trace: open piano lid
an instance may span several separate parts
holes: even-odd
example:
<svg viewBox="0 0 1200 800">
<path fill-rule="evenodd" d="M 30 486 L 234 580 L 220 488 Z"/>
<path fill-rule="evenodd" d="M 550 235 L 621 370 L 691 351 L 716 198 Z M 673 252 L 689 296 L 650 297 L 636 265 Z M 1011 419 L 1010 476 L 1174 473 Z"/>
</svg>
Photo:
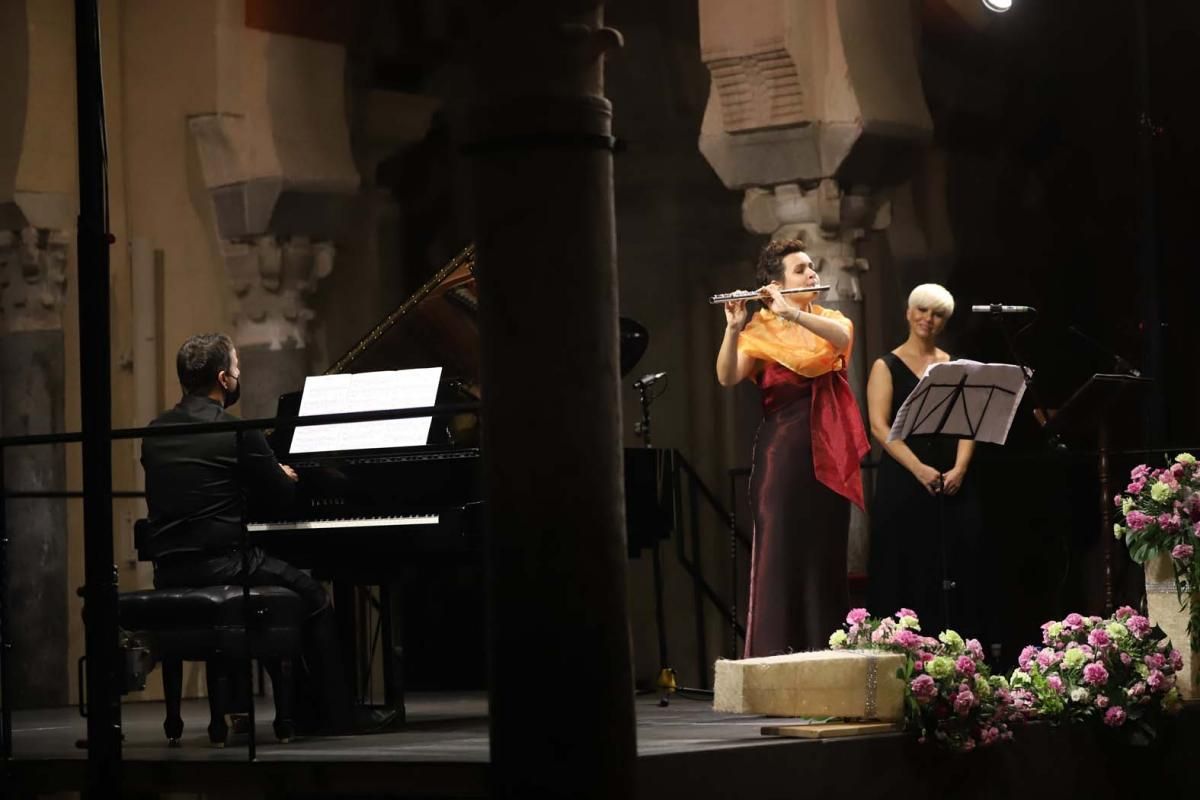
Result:
<svg viewBox="0 0 1200 800">
<path fill-rule="evenodd" d="M 437 404 L 466 402 L 480 399 L 480 335 L 477 316 L 478 298 L 475 277 L 475 246 L 471 243 L 332 364 L 323 374 L 419 368 L 439 365 L 444 368 Z M 620 368 L 623 377 L 634 368 L 648 347 L 648 331 L 633 319 L 620 317 Z M 298 415 L 301 391 L 280 396 L 277 415 L 281 417 Z M 289 453 L 292 429 L 281 426 L 272 437 L 272 446 L 280 455 Z M 430 444 L 445 443 L 449 436 L 436 419 L 431 431 Z"/>
</svg>

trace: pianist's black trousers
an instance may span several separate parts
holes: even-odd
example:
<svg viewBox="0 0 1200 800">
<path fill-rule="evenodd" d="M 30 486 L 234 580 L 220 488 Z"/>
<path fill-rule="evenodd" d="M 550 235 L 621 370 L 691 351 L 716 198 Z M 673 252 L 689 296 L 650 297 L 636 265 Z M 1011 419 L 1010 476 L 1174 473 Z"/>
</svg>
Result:
<svg viewBox="0 0 1200 800">
<path fill-rule="evenodd" d="M 264 554 L 260 548 L 253 548 L 247 560 L 240 551 L 214 556 L 206 554 L 183 554 L 155 561 L 155 588 L 183 588 L 241 584 L 249 566 L 248 581 L 251 586 L 281 586 L 296 592 L 305 602 L 309 615 L 304 634 L 304 659 L 311 677 L 310 685 L 317 696 L 313 700 L 320 719 L 310 721 L 313 727 L 330 729 L 334 732 L 346 732 L 352 729 L 352 703 L 341 659 L 339 642 L 331 604 L 328 596 L 321 584 L 302 571 L 279 559 Z M 297 707 L 298 722 L 306 728 L 304 697 Z"/>
</svg>

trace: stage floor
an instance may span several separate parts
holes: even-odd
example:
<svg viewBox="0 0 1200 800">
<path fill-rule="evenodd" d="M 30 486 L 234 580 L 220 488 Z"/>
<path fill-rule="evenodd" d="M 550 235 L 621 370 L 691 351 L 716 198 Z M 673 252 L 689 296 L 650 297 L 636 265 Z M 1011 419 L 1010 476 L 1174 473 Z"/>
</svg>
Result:
<svg viewBox="0 0 1200 800">
<path fill-rule="evenodd" d="M 486 697 L 481 693 L 410 693 L 407 706 L 408 722 L 401 730 L 368 736 L 299 738 L 285 745 L 275 742 L 270 724 L 273 712 L 269 699 L 257 703 L 257 763 L 247 764 L 246 736 L 234 738 L 226 748 L 213 748 L 207 740 L 208 705 L 202 700 L 184 701 L 185 729 L 181 748 L 168 748 L 162 731 L 163 707 L 158 703 L 126 703 L 122 708 L 124 734 L 123 755 L 126 780 L 136 789 L 200 791 L 207 787 L 258 784 L 278 794 L 283 787 L 312 791 L 318 787 L 353 792 L 386 792 L 391 796 L 486 796 L 486 776 L 489 757 Z M 796 741 L 761 736 L 761 725 L 780 721 L 713 713 L 710 701 L 675 697 L 667 708 L 657 706 L 657 696 L 636 698 L 638 759 L 675 755 L 692 756 L 714 750 L 795 747 Z M 75 745 L 86 733 L 86 724 L 74 708 L 15 712 L 13 768 L 27 791 L 66 790 L 82 779 L 86 752 Z M 557 711 L 547 723 L 578 724 L 567 712 Z M 553 707 L 569 709 L 570 697 L 542 699 Z"/>
<path fill-rule="evenodd" d="M 1161 789 L 1183 791 L 1191 782 L 1182 768 L 1200 749 L 1200 709 L 1192 706 L 1173 722 L 1157 748 L 1130 748 L 1102 731 L 1034 725 L 1018 730 L 1016 742 L 964 755 L 948 755 L 903 734 L 882 734 L 846 739 L 815 741 L 762 737 L 760 727 L 786 721 L 713 713 L 709 702 L 676 697 L 668 708 L 660 708 L 654 695 L 636 700 L 638 749 L 637 794 L 644 798 L 831 798 L 1028 797 L 1030 791 L 1062 797 L 1104 798 Z M 243 737 L 224 749 L 210 747 L 206 738 L 207 706 L 202 700 L 185 702 L 183 748 L 168 748 L 162 733 L 162 705 L 153 702 L 124 705 L 123 781 L 126 793 L 196 792 L 215 797 L 264 797 L 369 795 L 373 797 L 487 797 L 488 761 L 486 702 L 483 694 L 410 694 L 408 725 L 400 731 L 369 736 L 298 739 L 284 746 L 273 741 L 270 702 L 258 702 L 258 761 L 249 765 Z M 85 734 L 85 723 L 74 708 L 17 712 L 14 716 L 14 758 L 8 764 L 0 796 L 13 798 L 82 788 L 87 754 L 74 743 Z M 583 721 L 571 716 L 570 697 L 548 694 L 540 700 L 547 723 L 563 725 L 564 735 Z"/>
</svg>

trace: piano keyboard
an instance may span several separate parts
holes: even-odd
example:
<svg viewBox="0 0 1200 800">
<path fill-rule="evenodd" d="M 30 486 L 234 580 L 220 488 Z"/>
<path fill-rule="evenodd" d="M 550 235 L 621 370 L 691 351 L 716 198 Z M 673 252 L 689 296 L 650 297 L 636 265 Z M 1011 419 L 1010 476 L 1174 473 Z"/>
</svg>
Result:
<svg viewBox="0 0 1200 800">
<path fill-rule="evenodd" d="M 438 525 L 439 515 L 405 515 L 401 516 L 368 517 L 341 519 L 305 520 L 282 522 L 250 523 L 247 528 L 249 533 L 264 532 L 311 530 L 385 527 L 423 525 Z"/>
</svg>

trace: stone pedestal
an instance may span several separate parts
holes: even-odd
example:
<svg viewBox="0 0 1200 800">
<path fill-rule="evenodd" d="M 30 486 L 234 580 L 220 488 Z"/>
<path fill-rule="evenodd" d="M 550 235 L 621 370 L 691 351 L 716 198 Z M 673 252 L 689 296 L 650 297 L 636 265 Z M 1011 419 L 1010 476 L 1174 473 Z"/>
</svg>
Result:
<svg viewBox="0 0 1200 800">
<path fill-rule="evenodd" d="M 1182 606 L 1176 590 L 1174 571 L 1171 558 L 1164 554 L 1144 564 L 1148 615 L 1152 623 L 1158 625 L 1170 638 L 1173 645 L 1183 655 L 1183 668 L 1176 674 L 1177 685 L 1184 700 L 1193 700 L 1200 698 L 1200 652 L 1192 651 L 1187 630 L 1190 610 L 1200 603 L 1200 591 L 1184 596 Z"/>
</svg>

